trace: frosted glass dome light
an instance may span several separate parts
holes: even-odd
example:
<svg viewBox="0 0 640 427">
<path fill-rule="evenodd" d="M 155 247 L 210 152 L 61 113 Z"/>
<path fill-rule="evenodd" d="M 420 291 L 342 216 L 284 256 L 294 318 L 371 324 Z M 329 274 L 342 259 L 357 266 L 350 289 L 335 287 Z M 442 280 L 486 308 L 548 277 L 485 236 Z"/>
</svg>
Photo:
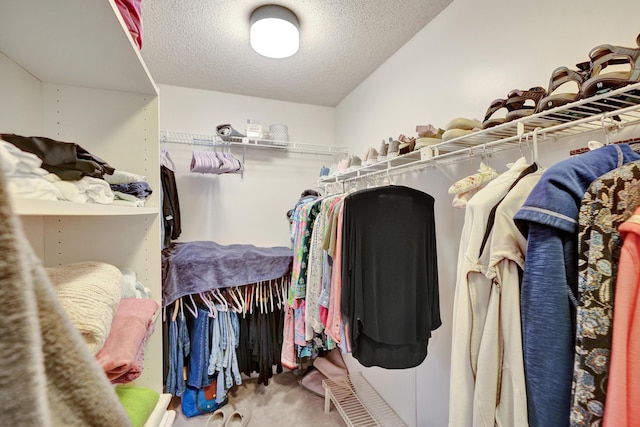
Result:
<svg viewBox="0 0 640 427">
<path fill-rule="evenodd" d="M 251 45 L 254 50 L 261 55 L 271 58 L 285 58 L 291 56 L 297 52 L 299 48 L 299 39 L 298 20 L 295 14 L 288 9 L 277 5 L 266 5 L 255 9 L 251 15 L 250 40 Z"/>
</svg>

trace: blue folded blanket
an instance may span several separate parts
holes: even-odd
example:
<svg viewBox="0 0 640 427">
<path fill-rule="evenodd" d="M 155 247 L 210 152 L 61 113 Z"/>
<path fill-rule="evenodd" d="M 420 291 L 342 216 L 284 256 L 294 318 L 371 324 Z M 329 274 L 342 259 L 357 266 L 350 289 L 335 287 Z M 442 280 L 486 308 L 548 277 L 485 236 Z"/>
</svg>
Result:
<svg viewBox="0 0 640 427">
<path fill-rule="evenodd" d="M 211 241 L 195 241 L 182 243 L 174 243 L 162 252 L 163 306 L 167 306 L 180 297 L 207 291 L 211 289 L 245 285 L 261 281 L 278 279 L 288 274 L 291 270 L 293 255 L 292 249 L 284 247 L 260 248 L 253 245 L 236 244 L 232 245 L 221 245 Z"/>
</svg>

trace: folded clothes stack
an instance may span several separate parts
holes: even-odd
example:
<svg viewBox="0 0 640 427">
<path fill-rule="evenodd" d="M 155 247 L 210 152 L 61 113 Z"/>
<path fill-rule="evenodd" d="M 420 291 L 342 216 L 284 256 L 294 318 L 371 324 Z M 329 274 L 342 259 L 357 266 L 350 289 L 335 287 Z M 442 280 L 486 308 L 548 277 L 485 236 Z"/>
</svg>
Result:
<svg viewBox="0 0 640 427">
<path fill-rule="evenodd" d="M 451 120 L 445 127 L 445 131 L 442 136 L 443 142 L 456 138 L 468 135 L 474 132 L 482 129 L 482 124 L 478 120 L 465 118 L 463 117 L 459 117 Z"/>
<path fill-rule="evenodd" d="M 442 142 L 442 137 L 444 130 L 437 128 L 431 124 L 427 125 L 420 125 L 416 126 L 416 130 L 418 137 L 416 140 L 415 151 L 432 145 L 438 144 Z"/>
</svg>

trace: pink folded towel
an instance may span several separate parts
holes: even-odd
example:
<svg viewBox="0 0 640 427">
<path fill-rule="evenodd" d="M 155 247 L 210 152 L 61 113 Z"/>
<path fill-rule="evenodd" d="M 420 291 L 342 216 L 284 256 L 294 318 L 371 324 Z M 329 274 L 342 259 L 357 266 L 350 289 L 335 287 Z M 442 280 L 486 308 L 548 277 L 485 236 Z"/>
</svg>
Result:
<svg viewBox="0 0 640 427">
<path fill-rule="evenodd" d="M 126 383 L 134 380 L 143 372 L 144 350 L 147 338 L 154 332 L 153 316 L 159 307 L 158 303 L 150 299 L 125 298 L 120 301 L 110 331 L 103 348 L 97 353 L 96 358 L 112 383 Z"/>
</svg>

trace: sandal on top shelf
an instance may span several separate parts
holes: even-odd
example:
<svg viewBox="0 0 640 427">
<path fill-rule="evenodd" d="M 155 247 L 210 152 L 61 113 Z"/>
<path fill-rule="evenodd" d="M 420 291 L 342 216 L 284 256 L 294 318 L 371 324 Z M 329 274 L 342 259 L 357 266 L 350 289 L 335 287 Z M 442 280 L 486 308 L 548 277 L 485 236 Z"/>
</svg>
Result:
<svg viewBox="0 0 640 427">
<path fill-rule="evenodd" d="M 603 93 L 623 87 L 640 81 L 640 33 L 636 40 L 638 48 L 630 48 L 610 45 L 608 44 L 598 46 L 592 49 L 589 54 L 591 67 L 591 76 L 582 84 L 582 96 L 585 98 Z M 615 68 L 612 66 L 619 66 L 624 65 L 625 70 L 619 72 L 619 67 Z"/>
<path fill-rule="evenodd" d="M 494 117 L 498 111 L 504 109 L 508 111 L 505 99 L 499 98 L 492 101 L 489 107 L 486 112 L 482 125 L 483 129 L 487 129 L 501 124 L 506 121 L 506 117 Z"/>
<path fill-rule="evenodd" d="M 508 111 L 505 118 L 507 122 L 528 116 L 534 113 L 539 102 L 542 98 L 546 96 L 547 92 L 544 88 L 539 86 L 524 90 L 512 90 L 505 101 L 505 105 Z"/>
<path fill-rule="evenodd" d="M 377 162 L 378 160 L 378 153 L 376 149 L 372 147 L 369 147 L 364 157 L 364 159 L 363 164 L 366 166 L 371 165 Z"/>
<path fill-rule="evenodd" d="M 540 112 L 574 102 L 581 98 L 581 93 L 582 85 L 589 71 L 578 71 L 570 69 L 566 66 L 562 66 L 557 68 L 552 72 L 549 84 L 547 95 L 538 102 L 536 112 Z M 568 90 L 568 83 L 572 83 L 576 85 L 576 89 L 569 92 L 560 92 L 558 89 L 563 86 L 562 90 Z"/>
<path fill-rule="evenodd" d="M 408 137 L 402 134 L 398 137 L 399 145 L 398 149 L 399 155 L 406 154 L 413 151 L 415 146 L 415 137 Z"/>
</svg>

